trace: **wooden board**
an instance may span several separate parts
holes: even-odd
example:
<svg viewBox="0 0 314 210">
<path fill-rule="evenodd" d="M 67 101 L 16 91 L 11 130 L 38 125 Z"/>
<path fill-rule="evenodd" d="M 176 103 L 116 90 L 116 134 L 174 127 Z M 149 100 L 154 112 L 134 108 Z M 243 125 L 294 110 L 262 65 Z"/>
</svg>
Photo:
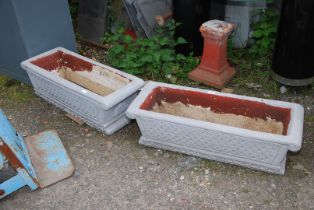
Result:
<svg viewBox="0 0 314 210">
<path fill-rule="evenodd" d="M 100 84 L 95 82 L 90 79 L 80 75 L 79 73 L 71 70 L 67 68 L 64 68 L 59 70 L 59 75 L 65 79 L 72 82 L 89 90 L 99 95 L 104 96 L 111 94 L 113 91 L 113 90 Z"/>
</svg>

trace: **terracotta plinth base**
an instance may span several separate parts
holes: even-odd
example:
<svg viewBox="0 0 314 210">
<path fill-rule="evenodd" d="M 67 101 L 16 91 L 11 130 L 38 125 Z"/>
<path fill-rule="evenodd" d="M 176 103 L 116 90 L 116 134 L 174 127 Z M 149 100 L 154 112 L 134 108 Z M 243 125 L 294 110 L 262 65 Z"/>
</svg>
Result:
<svg viewBox="0 0 314 210">
<path fill-rule="evenodd" d="M 203 55 L 199 66 L 191 72 L 189 74 L 189 79 L 203 83 L 203 84 L 221 89 L 223 88 L 225 84 L 231 80 L 235 73 L 234 68 L 230 67 L 227 57 L 227 43 L 228 37 L 231 33 L 235 25 L 218 20 L 211 20 L 201 24 L 200 31 L 204 39 Z"/>
<path fill-rule="evenodd" d="M 211 86 L 216 88 L 221 89 L 223 88 L 225 84 L 231 80 L 235 74 L 235 70 L 234 68 L 229 66 L 225 70 L 220 73 L 219 74 L 210 72 L 199 67 L 198 67 L 188 74 L 189 79 L 199 82 L 200 82 L 206 85 Z"/>
</svg>

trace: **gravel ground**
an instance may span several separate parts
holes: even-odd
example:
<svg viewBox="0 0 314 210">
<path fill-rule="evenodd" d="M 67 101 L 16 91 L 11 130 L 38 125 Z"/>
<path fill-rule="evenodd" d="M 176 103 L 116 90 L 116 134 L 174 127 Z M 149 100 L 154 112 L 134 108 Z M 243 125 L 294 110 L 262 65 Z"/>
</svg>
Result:
<svg viewBox="0 0 314 210">
<path fill-rule="evenodd" d="M 277 99 L 304 104 L 306 112 L 306 120 L 304 124 L 304 139 L 301 151 L 295 154 L 289 153 L 287 162 L 285 175 L 275 175 L 235 166 L 142 146 L 138 144 L 140 133 L 137 124 L 133 122 L 112 136 L 106 136 L 92 128 L 85 125 L 80 126 L 66 117 L 64 112 L 36 96 L 31 96 L 27 102 L 19 102 L 6 96 L 5 87 L 0 94 L 0 106 L 20 133 L 27 135 L 33 134 L 48 129 L 56 129 L 75 165 L 76 171 L 72 177 L 49 187 L 31 192 L 27 186 L 0 201 L 0 209 L 161 209 L 314 209 L 314 99 L 313 88 L 306 94 L 301 94 L 294 92 L 278 95 Z M 251 95 L 256 95 L 256 91 L 234 88 L 236 93 Z"/>
</svg>

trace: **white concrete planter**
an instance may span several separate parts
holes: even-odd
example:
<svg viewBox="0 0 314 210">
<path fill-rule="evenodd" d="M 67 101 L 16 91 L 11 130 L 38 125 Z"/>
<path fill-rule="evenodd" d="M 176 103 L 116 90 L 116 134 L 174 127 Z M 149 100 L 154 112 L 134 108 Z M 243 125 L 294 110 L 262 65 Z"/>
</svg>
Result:
<svg viewBox="0 0 314 210">
<path fill-rule="evenodd" d="M 54 49 L 31 58 L 21 63 L 22 68 L 26 70 L 30 78 L 36 93 L 43 98 L 64 110 L 80 118 L 89 125 L 98 129 L 109 135 L 128 124 L 130 120 L 126 117 L 125 112 L 129 105 L 136 96 L 136 92 L 142 87 L 144 83 L 141 79 L 82 56 L 60 47 Z M 71 80 L 67 79 L 55 70 L 61 67 L 64 68 L 70 68 L 69 73 Z M 79 83 L 72 82 L 76 77 L 83 78 L 85 83 L 88 83 L 88 87 L 92 86 L 96 91 L 92 91 Z M 102 88 L 106 90 L 111 90 L 106 94 L 95 93 Z M 90 72 L 95 73 L 94 77 L 90 77 Z M 92 83 L 88 78 L 92 78 Z"/>
<path fill-rule="evenodd" d="M 145 145 L 184 153 L 197 156 L 204 158 L 243 166 L 263 171 L 284 174 L 285 169 L 286 155 L 288 150 L 297 151 L 301 148 L 302 141 L 304 110 L 302 106 L 297 104 L 256 98 L 223 93 L 161 83 L 149 82 L 143 89 L 138 96 L 131 104 L 126 113 L 131 118 L 136 119 L 142 133 L 140 143 Z M 151 111 L 156 103 L 161 103 L 162 100 L 170 103 L 181 102 L 184 104 L 202 107 L 210 107 L 214 112 L 225 113 L 230 113 L 247 116 L 251 118 L 262 118 L 266 119 L 270 117 L 277 120 L 283 124 L 283 133 L 282 135 L 256 131 L 183 117 Z"/>
</svg>

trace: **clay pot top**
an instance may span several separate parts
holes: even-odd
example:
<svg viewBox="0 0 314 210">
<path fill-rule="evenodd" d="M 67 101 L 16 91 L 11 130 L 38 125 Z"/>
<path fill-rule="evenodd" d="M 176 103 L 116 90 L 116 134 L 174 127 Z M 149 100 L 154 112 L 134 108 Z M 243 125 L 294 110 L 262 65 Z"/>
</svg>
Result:
<svg viewBox="0 0 314 210">
<path fill-rule="evenodd" d="M 200 26 L 200 31 L 203 33 L 205 33 L 217 36 L 225 36 L 229 35 L 234 28 L 234 25 L 223 21 L 217 20 L 211 20 L 202 24 L 201 28 Z"/>
</svg>

